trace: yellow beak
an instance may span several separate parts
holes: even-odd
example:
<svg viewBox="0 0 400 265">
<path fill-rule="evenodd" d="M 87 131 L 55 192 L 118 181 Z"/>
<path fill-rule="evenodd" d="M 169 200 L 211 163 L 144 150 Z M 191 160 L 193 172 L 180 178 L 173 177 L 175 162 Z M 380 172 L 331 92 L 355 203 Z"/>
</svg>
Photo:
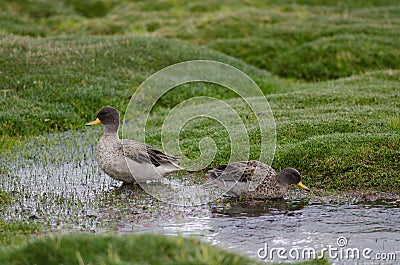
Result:
<svg viewBox="0 0 400 265">
<path fill-rule="evenodd" d="M 86 126 L 90 126 L 98 124 L 99 124 L 102 122 L 98 119 L 100 118 L 96 118 L 95 120 L 86 124 Z"/>
<path fill-rule="evenodd" d="M 297 185 L 301 188 L 309 192 L 311 190 L 303 184 L 301 183 L 303 182 L 299 182 Z"/>
</svg>

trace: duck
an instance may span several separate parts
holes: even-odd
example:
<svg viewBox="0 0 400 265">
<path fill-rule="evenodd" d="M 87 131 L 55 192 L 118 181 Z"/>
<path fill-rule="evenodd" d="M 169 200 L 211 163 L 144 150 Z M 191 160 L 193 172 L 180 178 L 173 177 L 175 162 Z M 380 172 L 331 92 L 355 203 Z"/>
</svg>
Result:
<svg viewBox="0 0 400 265">
<path fill-rule="evenodd" d="M 286 168 L 278 173 L 270 166 L 256 160 L 251 160 L 249 161 L 240 161 L 217 166 L 209 170 L 206 174 L 208 178 L 208 183 L 212 183 L 222 190 L 226 191 L 228 195 L 235 197 L 239 197 L 251 199 L 279 199 L 283 198 L 287 191 L 289 185 L 295 184 L 309 193 L 310 189 L 301 183 L 301 177 L 299 171 L 293 168 Z"/>
<path fill-rule="evenodd" d="M 176 157 L 165 153 L 155 148 L 144 143 L 128 139 L 120 139 L 118 133 L 120 122 L 120 114 L 116 108 L 108 106 L 99 110 L 94 120 L 86 124 L 86 126 L 91 126 L 99 124 L 104 124 L 104 132 L 97 145 L 96 152 L 96 161 L 98 165 L 107 175 L 116 180 L 122 181 L 125 183 L 141 183 L 151 181 L 161 181 L 165 176 L 185 169 L 174 163 L 180 159 Z"/>
</svg>

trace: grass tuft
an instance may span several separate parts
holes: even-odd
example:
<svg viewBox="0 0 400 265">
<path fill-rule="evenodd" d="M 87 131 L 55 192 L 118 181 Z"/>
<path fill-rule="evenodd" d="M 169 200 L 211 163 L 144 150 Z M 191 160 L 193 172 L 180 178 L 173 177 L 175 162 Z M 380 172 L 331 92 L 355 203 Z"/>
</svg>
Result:
<svg viewBox="0 0 400 265">
<path fill-rule="evenodd" d="M 135 264 L 140 265 L 155 264 L 205 264 L 214 265 L 226 264 L 233 265 L 238 264 L 242 265 L 247 264 L 264 264 L 259 262 L 240 256 L 210 245 L 202 243 L 197 240 L 187 238 L 145 234 L 144 235 L 114 236 L 101 235 L 79 234 L 80 235 L 56 236 L 47 237 L 39 240 L 32 241 L 19 247 L 15 247 L 7 250 L 1 255 L 0 260 L 2 264 L 103 264 Z M 328 264 L 326 260 L 317 260 L 301 263 L 302 264 Z"/>
<path fill-rule="evenodd" d="M 18 245 L 24 243 L 34 235 L 39 233 L 41 229 L 41 225 L 33 221 L 6 221 L 0 218 L 0 257 L 3 251 L 7 251 L 7 247 L 4 246 Z M 1 264 L 8 264 L 6 262 Z"/>
<path fill-rule="evenodd" d="M 0 175 L 10 177 L 9 172 L 14 172 L 7 160 L 13 150 L 25 150 L 18 159 L 34 161 L 42 156 L 53 163 L 61 162 L 59 157 L 46 152 L 39 156 L 25 147 L 30 141 L 45 147 L 47 133 L 81 130 L 102 106 L 111 105 L 123 112 L 137 86 L 150 75 L 169 65 L 188 60 L 207 59 L 220 61 L 237 67 L 255 80 L 268 99 L 276 120 L 277 148 L 273 165 L 277 170 L 290 166 L 299 169 L 307 186 L 333 192 L 352 191 L 378 191 L 399 193 L 400 101 L 399 87 L 400 75 L 399 4 L 392 0 L 320 1 L 303 0 L 265 1 L 246 1 L 232 0 L 227 4 L 207 0 L 197 3 L 190 1 L 179 2 L 160 0 L 134 1 L 96 0 L 81 1 L 73 0 L 4 0 L 0 12 Z M 76 236 L 46 238 L 17 247 L 1 249 L 0 263 L 13 264 L 59 262 L 89 264 L 131 264 L 133 256 L 137 264 L 153 264 L 159 262 L 174 264 L 245 264 L 251 261 L 189 239 L 139 236 L 123 237 L 80 235 Z M 179 103 L 195 96 L 209 96 L 224 100 L 231 106 L 238 106 L 239 98 L 226 89 L 208 84 L 186 84 L 164 95 L 153 110 L 147 129 L 149 143 L 160 147 L 162 121 L 171 109 Z M 228 162 L 231 151 L 229 136 L 219 123 L 199 118 L 187 123 L 179 136 L 183 153 L 193 159 L 200 155 L 199 141 L 206 136 L 212 136 L 220 151 L 209 166 Z M 9 222 L 0 217 L 1 245 L 24 242 L 41 227 L 33 221 L 14 220 Z M 260 148 L 260 134 L 254 116 L 245 108 L 237 108 L 249 133 L 250 158 L 256 159 Z M 6 207 L 13 198 L 11 190 L 0 191 L 0 207 Z M 40 194 L 43 201 L 66 200 L 63 196 Z M 200 103 L 194 107 L 200 110 L 211 106 Z M 162 256 L 154 255 L 153 249 L 160 249 Z M 92 160 L 83 157 L 84 164 Z M 139 249 L 140 243 L 148 247 Z"/>
</svg>

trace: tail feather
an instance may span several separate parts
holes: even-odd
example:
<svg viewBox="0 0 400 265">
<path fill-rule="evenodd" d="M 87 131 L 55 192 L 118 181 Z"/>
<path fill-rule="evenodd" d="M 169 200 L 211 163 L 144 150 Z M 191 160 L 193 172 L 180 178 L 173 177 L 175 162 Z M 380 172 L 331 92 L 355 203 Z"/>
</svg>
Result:
<svg viewBox="0 0 400 265">
<path fill-rule="evenodd" d="M 223 173 L 227 166 L 226 164 L 222 164 L 224 165 L 220 165 L 213 168 L 209 170 L 208 171 L 206 174 L 207 177 L 215 179 L 216 178 L 220 177 L 222 173 Z"/>
<path fill-rule="evenodd" d="M 157 170 L 161 173 L 159 174 L 165 175 L 170 174 L 174 172 L 185 170 L 186 169 L 178 165 L 173 162 L 170 161 L 169 163 L 166 163 L 157 167 Z"/>
</svg>

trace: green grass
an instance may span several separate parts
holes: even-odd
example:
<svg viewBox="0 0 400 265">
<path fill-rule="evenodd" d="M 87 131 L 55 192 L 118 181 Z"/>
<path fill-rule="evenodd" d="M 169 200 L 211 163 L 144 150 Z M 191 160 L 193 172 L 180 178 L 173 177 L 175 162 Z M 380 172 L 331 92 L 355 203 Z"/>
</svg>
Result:
<svg viewBox="0 0 400 265">
<path fill-rule="evenodd" d="M 291 0 L 279 1 L 244 1 L 232 0 L 225 4 L 209 0 L 200 2 L 156 0 L 138 1 L 94 0 L 87 1 L 65 0 L 6 0 L 0 7 L 0 149 L 2 158 L 28 141 L 37 141 L 44 144 L 40 139 L 44 134 L 83 129 L 85 123 L 93 119 L 98 109 L 106 105 L 113 105 L 123 113 L 136 87 L 150 75 L 169 65 L 187 60 L 208 59 L 224 62 L 239 68 L 255 80 L 268 99 L 276 120 L 277 146 L 273 166 L 278 169 L 290 166 L 299 169 L 307 186 L 332 192 L 341 191 L 378 191 L 399 193 L 400 143 L 400 64 L 399 5 L 394 1 L 332 1 Z M 209 84 L 188 84 L 177 88 L 165 95 L 154 109 L 147 126 L 147 141 L 159 147 L 161 123 L 172 108 L 184 100 L 196 96 L 209 96 L 222 99 L 239 111 L 250 136 L 250 158 L 257 158 L 260 148 L 260 132 L 255 123 L 255 116 L 241 106 L 237 95 L 223 88 Z M 215 121 L 200 119 L 187 124 L 185 130 L 179 135 L 183 153 L 192 158 L 199 156 L 198 142 L 205 136 L 212 136 L 220 151 L 210 166 L 228 162 L 231 150 L 226 131 Z M 17 221 L 9 223 L 0 218 L 1 244 L 18 244 L 37 232 L 39 225 L 33 222 Z M 12 253 L 21 253 L 34 246 L 47 247 L 53 239 L 44 239 L 7 250 L 7 255 L 1 258 L 11 257 Z M 144 240 L 140 237 L 116 238 L 106 236 L 103 243 L 120 244 L 127 241 Z M 122 264 L 113 249 L 102 258 L 107 264 Z M 0 205 L 5 207 L 14 197 L 6 192 L 0 192 Z M 155 243 L 171 245 L 178 243 L 162 239 L 153 239 Z M 7 175 L 10 170 L 0 163 L 0 175 Z M 70 249 L 74 262 L 78 262 L 75 249 Z M 206 103 L 195 106 L 200 109 L 212 107 Z M 82 242 L 89 241 L 89 235 L 81 235 Z M 65 243 L 76 238 L 67 236 Z M 222 256 L 234 258 L 227 253 Z M 125 253 L 116 253 L 122 258 Z M 103 246 L 101 253 L 107 253 Z"/>
<path fill-rule="evenodd" d="M 6 221 L 0 218 L 0 254 L 2 250 L 1 248 L 7 246 L 13 245 L 17 245 L 21 244 L 25 242 L 34 235 L 40 233 L 41 229 L 41 225 L 32 221 Z"/>
<path fill-rule="evenodd" d="M 0 190 L 0 207 L 1 207 L 5 204 L 9 203 L 11 200 L 10 195 L 6 192 Z"/>
<path fill-rule="evenodd" d="M 322 82 L 311 85 L 307 84 L 284 85 L 285 83 L 263 71 L 211 50 L 175 41 L 138 37 L 54 37 L 39 39 L 6 35 L 2 40 L 3 62 L 2 67 L 8 74 L 1 77 L 5 95 L 2 99 L 0 116 L 3 150 L 22 142 L 20 137 L 80 128 L 88 121 L 92 120 L 97 110 L 103 105 L 112 105 L 123 111 L 137 85 L 147 76 L 171 63 L 198 58 L 219 60 L 239 67 L 255 79 L 270 102 L 277 124 L 278 148 L 273 166 L 280 168 L 290 166 L 297 167 L 306 177 L 311 186 L 333 190 L 338 188 L 339 175 L 346 176 L 355 172 L 360 180 L 347 183 L 344 188 L 350 190 L 357 188 L 376 189 L 382 191 L 397 191 L 400 187 L 396 177 L 398 170 L 398 147 L 399 121 L 399 94 L 397 89 L 400 72 L 393 70 L 370 73 L 332 82 Z M 160 140 L 159 130 L 165 116 L 173 106 L 187 98 L 204 95 L 225 99 L 237 97 L 225 89 L 214 85 L 199 84 L 182 86 L 166 94 L 161 100 L 148 126 L 149 142 L 157 146 Z M 183 153 L 192 158 L 199 156 L 197 142 L 204 136 L 214 136 L 220 151 L 212 165 L 225 163 L 230 153 L 229 142 L 218 124 L 206 120 L 181 134 Z M 348 144 L 339 145 L 328 153 L 315 152 L 314 141 L 335 142 L 348 134 L 356 135 L 353 145 L 351 136 Z M 259 134 L 257 127 L 249 125 L 251 144 L 251 158 L 256 159 L 259 148 Z M 375 141 L 372 149 L 367 147 L 373 133 L 392 134 L 393 143 L 386 142 L 385 137 Z M 248 123 L 255 123 L 255 116 L 241 108 L 239 112 Z M 353 168 L 340 164 L 345 154 Z M 354 153 L 343 153 L 348 147 L 353 147 Z M 232 99 L 228 103 L 234 106 L 238 100 Z M 367 158 L 361 158 L 353 154 L 365 154 Z M 296 150 L 297 155 L 292 157 L 290 150 Z M 333 176 L 320 182 L 324 175 Z M 383 178 L 378 183 L 370 178 Z M 107 65 L 116 65 L 108 70 Z M 46 62 L 35 65 L 35 61 Z M 394 159 L 382 159 L 388 156 Z M 29 56 L 29 61 L 23 60 Z M 11 72 L 6 69 L 16 69 Z"/>
<path fill-rule="evenodd" d="M 235 57 L 260 68 L 268 70 L 279 76 L 307 80 L 328 80 L 334 78 L 344 77 L 370 70 L 381 70 L 389 67 L 396 68 L 400 63 L 399 49 L 400 38 L 398 34 L 400 7 L 395 1 L 293 1 L 245 1 L 232 0 L 224 4 L 208 0 L 197 3 L 190 1 L 182 1 L 176 2 L 161 0 L 135 2 L 108 0 L 94 0 L 82 2 L 73 0 L 57 1 L 23 1 L 7 0 L 0 10 L 0 32 L 36 36 L 53 36 L 61 33 L 70 34 L 99 35 L 133 35 L 164 37 L 183 40 L 196 44 L 201 44 Z"/>
<path fill-rule="evenodd" d="M 216 247 L 205 244 L 197 240 L 180 237 L 169 237 L 158 235 L 152 235 L 148 234 L 123 236 L 79 234 L 80 235 L 58 236 L 52 236 L 30 242 L 21 246 L 10 248 L 2 252 L 0 256 L 0 264 L 70 264 L 127 264 L 144 265 L 151 264 L 155 265 L 160 264 L 208 264 L 213 265 L 227 264 L 231 265 L 258 264 L 265 264 L 229 252 Z M 319 264 L 321 265 L 328 264 L 326 260 L 316 260 L 312 261 L 299 263 L 305 265 Z"/>
<path fill-rule="evenodd" d="M 397 89 L 400 71 L 375 72 L 340 80 L 310 84 L 293 85 L 289 90 L 293 92 L 271 94 L 267 95 L 276 122 L 277 138 L 277 148 L 272 166 L 279 170 L 289 166 L 297 168 L 304 175 L 304 181 L 309 187 L 331 191 L 364 191 L 399 192 L 400 184 L 398 177 L 400 160 L 399 93 Z M 218 148 L 218 153 L 210 166 L 226 163 L 231 154 L 231 145 L 238 145 L 229 141 L 229 134 L 218 122 L 206 119 L 186 124 L 180 136 L 181 147 L 185 155 L 196 159 L 200 154 L 198 144 L 202 138 L 209 136 L 213 138 Z M 255 116 L 243 106 L 241 100 L 235 98 L 225 101 L 240 114 L 250 137 L 250 159 L 258 159 L 260 150 L 260 133 Z M 169 112 L 168 108 L 155 113 L 149 121 L 147 140 L 152 144 L 161 148 L 161 138 L 160 129 L 166 116 Z M 224 110 L 212 104 L 201 104 L 182 109 L 183 114 L 203 108 L 212 109 L 219 113 Z M 255 97 L 254 102 L 263 102 Z"/>
<path fill-rule="evenodd" d="M 276 120 L 278 146 L 273 166 L 279 169 L 288 166 L 297 167 L 304 175 L 310 186 L 329 190 L 346 189 L 367 189 L 398 192 L 400 186 L 396 177 L 398 173 L 399 117 L 399 100 L 398 43 L 395 31 L 399 7 L 390 2 L 369 2 L 364 6 L 360 2 L 318 3 L 304 1 L 294 4 L 289 1 L 279 4 L 273 1 L 269 3 L 253 2 L 245 4 L 233 0 L 229 6 L 207 2 L 200 4 L 184 2 L 179 5 L 166 1 L 147 1 L 136 3 L 109 1 L 89 1 L 84 6 L 75 1 L 45 1 L 41 8 L 31 3 L 22 9 L 23 1 L 11 1 L 1 11 L 2 17 L 14 14 L 15 20 L 2 20 L 1 53 L 0 79 L 2 95 L 0 99 L 0 142 L 4 153 L 32 136 L 52 132 L 81 129 L 87 121 L 92 120 L 97 110 L 106 105 L 116 106 L 122 113 L 137 86 L 151 74 L 169 65 L 186 60 L 207 59 L 222 61 L 241 69 L 256 81 L 269 100 Z M 232 105 L 237 104 L 236 95 L 223 88 L 208 84 L 188 84 L 175 89 L 161 98 L 148 125 L 148 142 L 159 147 L 160 133 L 163 119 L 176 104 L 194 96 L 210 96 L 225 100 Z M 210 166 L 226 162 L 231 150 L 226 135 L 217 123 L 205 119 L 194 125 L 190 123 L 180 137 L 184 154 L 193 159 L 199 155 L 198 141 L 205 136 L 213 136 L 220 151 Z M 253 126 L 255 116 L 239 106 L 239 110 L 250 134 L 250 158 L 257 158 L 260 146 L 258 126 Z M 105 22 L 127 24 L 119 33 L 126 36 L 91 36 L 94 32 L 82 26 Z M 281 79 L 264 70 L 293 78 L 316 80 L 359 74 L 343 79 L 313 83 L 300 83 L 293 79 Z M 77 27 L 68 27 L 70 36 L 57 36 L 62 32 L 60 20 L 76 23 Z M 129 28 L 152 22 L 153 31 L 139 31 Z M 21 25 L 37 33 L 19 32 L 16 25 Z M 200 17 L 196 22 L 184 7 L 188 7 Z M 199 43 L 235 56 L 235 58 L 203 46 L 194 45 Z M 189 22 L 190 35 L 182 27 L 183 21 Z M 10 35 L 15 33 L 29 36 Z M 371 72 L 372 69 L 386 69 Z M 50 36 L 41 38 L 30 36 Z"/>
<path fill-rule="evenodd" d="M 276 89 L 279 80 L 254 67 L 247 65 L 242 62 L 206 48 L 200 48 L 177 41 L 138 37 L 53 37 L 41 39 L 13 36 L 2 36 L 0 40 L 1 45 L 0 52 L 2 53 L 0 71 L 6 73 L 0 77 L 3 94 L 0 98 L 1 108 L 0 120 L 2 124 L 1 135 L 18 136 L 41 134 L 47 132 L 54 132 L 81 128 L 87 121 L 93 119 L 96 112 L 102 106 L 111 105 L 123 111 L 136 87 L 151 74 L 171 64 L 187 60 L 202 59 L 211 59 L 221 61 L 235 66 L 252 76 L 258 82 L 264 85 L 265 92 Z M 194 95 L 186 92 L 186 94 L 176 93 L 168 97 L 175 100 L 175 95 L 179 95 L 180 100 Z M 201 88 L 196 90 L 202 92 Z M 170 105 L 170 101 L 165 102 Z"/>
<path fill-rule="evenodd" d="M 23 243 L 33 235 L 38 233 L 40 230 L 40 224 L 30 220 L 22 221 L 7 221 L 3 219 L 6 216 L 1 216 L 0 221 L 0 254 L 1 252 L 1 247 L 8 246 L 13 244 L 15 245 Z M 12 195 L 7 192 L 0 190 L 0 212 L 3 212 L 3 207 L 5 207 L 13 202 Z M 2 173 L 0 167 L 0 175 Z"/>
</svg>

